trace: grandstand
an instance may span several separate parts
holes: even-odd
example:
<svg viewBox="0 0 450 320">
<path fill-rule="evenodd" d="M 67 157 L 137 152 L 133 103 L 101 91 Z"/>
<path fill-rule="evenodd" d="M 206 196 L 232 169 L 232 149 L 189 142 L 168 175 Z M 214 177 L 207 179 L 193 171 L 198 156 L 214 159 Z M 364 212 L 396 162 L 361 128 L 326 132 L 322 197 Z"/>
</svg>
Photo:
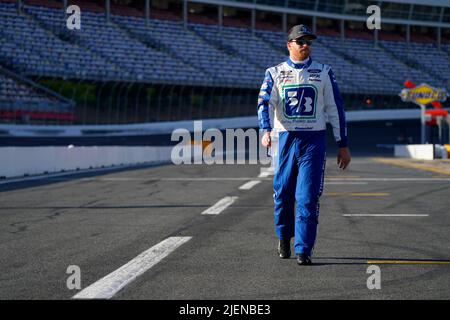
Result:
<svg viewBox="0 0 450 320">
<path fill-rule="evenodd" d="M 0 0 L 0 66 L 15 75 L 16 79 L 0 74 L 0 121 L 19 121 L 11 114 L 20 114 L 28 110 L 60 113 L 59 119 L 68 123 L 126 123 L 254 115 L 256 97 L 265 69 L 286 59 L 285 31 L 292 25 L 300 22 L 310 24 L 320 37 L 314 44 L 312 58 L 333 66 L 348 110 L 383 108 L 411 108 L 400 100 L 398 95 L 406 79 L 445 88 L 450 84 L 450 5 L 442 1 L 428 1 L 426 6 L 417 1 L 382 1 L 383 30 L 374 32 L 365 29 L 366 9 L 370 1 L 334 1 L 330 0 L 286 1 L 206 1 L 70 0 Z M 81 9 L 81 30 L 67 30 L 65 7 L 76 3 Z M 38 93 L 37 86 L 46 87 L 46 93 Z M 35 122 L 33 117 L 27 117 L 25 121 Z M 64 116 L 71 111 L 73 116 Z"/>
<path fill-rule="evenodd" d="M 21 78 L 8 70 L 0 67 L 0 117 L 3 122 L 22 123 L 26 123 L 31 121 L 38 123 L 46 120 L 58 123 L 59 122 L 74 121 L 73 103 L 65 98 L 53 93 L 47 89 L 26 79 Z"/>
</svg>

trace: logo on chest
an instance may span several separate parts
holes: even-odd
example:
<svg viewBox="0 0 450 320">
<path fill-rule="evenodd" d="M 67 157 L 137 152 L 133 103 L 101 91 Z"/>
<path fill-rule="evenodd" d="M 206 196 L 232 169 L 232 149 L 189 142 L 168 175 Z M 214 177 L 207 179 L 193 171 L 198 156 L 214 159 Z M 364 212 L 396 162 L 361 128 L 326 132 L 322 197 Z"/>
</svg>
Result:
<svg viewBox="0 0 450 320">
<path fill-rule="evenodd" d="M 308 84 L 298 84 L 294 85 L 287 85 L 282 87 L 283 109 L 284 116 L 289 119 L 302 119 L 315 118 L 316 114 L 317 89 L 314 85 Z"/>
<path fill-rule="evenodd" d="M 280 73 L 279 78 L 282 83 L 289 83 L 293 81 L 294 79 L 294 75 L 291 69 L 286 71 L 280 71 Z"/>
<path fill-rule="evenodd" d="M 320 75 L 321 74 L 312 73 L 314 74 L 309 74 L 309 76 L 308 81 L 312 81 L 321 82 Z"/>
</svg>

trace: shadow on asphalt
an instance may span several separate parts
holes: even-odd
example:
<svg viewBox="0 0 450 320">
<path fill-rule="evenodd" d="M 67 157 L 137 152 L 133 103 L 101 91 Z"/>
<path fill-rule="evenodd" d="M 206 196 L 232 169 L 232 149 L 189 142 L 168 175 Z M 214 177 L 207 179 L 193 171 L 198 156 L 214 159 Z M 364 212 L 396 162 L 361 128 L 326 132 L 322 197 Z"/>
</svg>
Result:
<svg viewBox="0 0 450 320">
<path fill-rule="evenodd" d="M 86 171 L 86 169 L 81 172 L 77 170 L 69 171 L 68 170 L 64 176 L 55 176 L 52 174 L 47 175 L 25 176 L 27 177 L 36 178 L 36 180 L 14 181 L 15 180 L 8 182 L 8 179 L 0 179 L 0 182 L 6 182 L 0 185 L 0 192 L 42 186 L 61 182 L 65 182 L 78 179 L 87 178 L 127 171 L 138 170 L 167 165 L 167 163 L 153 163 L 149 164 L 144 164 L 122 167 L 124 166 L 114 166 L 89 169 L 93 171 Z M 53 174 L 60 174 L 66 172 L 62 171 L 60 172 L 56 172 Z"/>
<path fill-rule="evenodd" d="M 430 264 L 435 263 L 441 263 L 450 264 L 450 260 L 426 259 L 415 259 L 393 258 L 366 257 L 313 257 L 313 263 L 311 266 L 337 265 L 368 265 L 370 261 L 378 262 L 379 261 L 384 261 L 389 262 L 393 261 L 401 263 L 404 262 L 411 262 L 412 265 L 416 261 L 419 265 L 421 262 Z M 321 262 L 321 260 L 328 260 L 325 262 Z M 347 261 L 351 259 L 353 261 Z M 376 262 L 372 264 L 377 264 Z"/>
</svg>

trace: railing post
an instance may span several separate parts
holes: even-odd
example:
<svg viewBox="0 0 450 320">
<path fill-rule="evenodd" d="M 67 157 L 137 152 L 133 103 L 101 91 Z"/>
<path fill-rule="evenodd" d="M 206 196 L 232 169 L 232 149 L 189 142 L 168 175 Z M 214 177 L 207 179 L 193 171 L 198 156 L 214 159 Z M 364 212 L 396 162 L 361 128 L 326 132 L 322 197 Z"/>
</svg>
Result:
<svg viewBox="0 0 450 320">
<path fill-rule="evenodd" d="M 127 86 L 127 89 L 125 93 L 124 111 L 124 123 L 128 123 L 128 118 L 127 120 L 128 114 L 128 103 L 129 91 L 132 86 L 136 83 L 132 82 Z"/>
<path fill-rule="evenodd" d="M 126 85 L 126 83 L 121 83 L 120 86 L 120 88 L 117 95 L 116 108 L 117 106 L 116 113 L 116 124 L 120 124 L 120 113 L 121 95 L 123 90 Z"/>
<path fill-rule="evenodd" d="M 145 0 L 145 9 L 146 23 L 147 27 L 149 25 L 150 15 L 150 0 Z"/>
<path fill-rule="evenodd" d="M 110 14 L 111 10 L 110 5 L 110 0 L 105 0 L 105 6 L 106 22 L 109 23 L 110 21 Z"/>
<path fill-rule="evenodd" d="M 151 84 L 148 88 L 147 86 L 145 91 L 146 103 L 146 122 L 150 122 L 150 111 L 151 105 L 150 107 L 151 99 L 151 91 L 152 87 Z"/>
<path fill-rule="evenodd" d="M 135 108 L 134 121 L 135 123 L 139 123 L 140 122 L 139 120 L 138 113 L 139 103 L 140 93 L 144 85 L 144 84 L 140 83 L 138 88 L 135 100 Z"/>
<path fill-rule="evenodd" d="M 221 5 L 219 5 L 218 10 L 218 18 L 219 28 L 221 31 L 223 24 L 223 6 Z"/>
<path fill-rule="evenodd" d="M 182 120 L 182 116 L 181 111 L 182 110 L 186 107 L 185 106 L 182 102 L 186 101 L 185 100 L 183 96 L 183 92 L 186 87 L 185 85 L 182 85 L 180 89 L 179 95 L 178 98 L 178 105 L 176 117 L 177 120 Z"/>
<path fill-rule="evenodd" d="M 158 103 L 157 108 L 156 117 L 155 121 L 162 121 L 161 116 L 161 106 L 165 101 L 165 99 L 163 99 L 163 92 L 166 86 L 166 84 L 163 84 L 159 89 L 159 94 L 157 99 Z"/>
<path fill-rule="evenodd" d="M 188 16 L 188 4 L 187 0 L 183 0 L 183 24 L 185 29 L 187 28 Z"/>
<path fill-rule="evenodd" d="M 256 10 L 254 9 L 252 9 L 251 14 L 251 26 L 253 36 L 255 34 L 256 22 Z"/>
</svg>

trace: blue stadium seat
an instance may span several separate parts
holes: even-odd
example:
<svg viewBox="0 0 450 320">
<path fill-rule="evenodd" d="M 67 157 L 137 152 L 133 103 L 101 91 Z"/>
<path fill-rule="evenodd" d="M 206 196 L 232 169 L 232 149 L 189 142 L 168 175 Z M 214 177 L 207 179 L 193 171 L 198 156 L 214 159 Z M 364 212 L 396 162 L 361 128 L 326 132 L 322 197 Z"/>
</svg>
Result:
<svg viewBox="0 0 450 320">
<path fill-rule="evenodd" d="M 181 21 L 151 20 L 147 23 L 143 17 L 112 15 L 110 24 L 106 22 L 104 14 L 86 11 L 82 15 L 82 31 L 66 29 L 66 17 L 61 9 L 26 4 L 22 15 L 17 12 L 15 3 L 0 2 L 0 61 L 26 76 L 39 76 L 106 81 L 120 81 L 156 83 L 169 83 L 185 85 L 208 85 L 256 88 L 260 85 L 266 68 L 284 61 L 287 55 L 285 36 L 282 32 L 258 30 L 254 32 L 247 28 L 188 23 L 186 29 Z M 421 44 L 392 41 L 379 41 L 378 47 L 370 40 L 321 36 L 313 47 L 312 58 L 332 66 L 338 79 L 342 91 L 348 93 L 398 94 L 407 78 L 417 83 L 424 82 L 437 86 L 447 86 L 450 81 L 448 73 L 450 45 L 443 45 L 442 51 L 433 44 Z M 421 60 L 424 47 L 427 52 L 427 61 Z"/>
</svg>

